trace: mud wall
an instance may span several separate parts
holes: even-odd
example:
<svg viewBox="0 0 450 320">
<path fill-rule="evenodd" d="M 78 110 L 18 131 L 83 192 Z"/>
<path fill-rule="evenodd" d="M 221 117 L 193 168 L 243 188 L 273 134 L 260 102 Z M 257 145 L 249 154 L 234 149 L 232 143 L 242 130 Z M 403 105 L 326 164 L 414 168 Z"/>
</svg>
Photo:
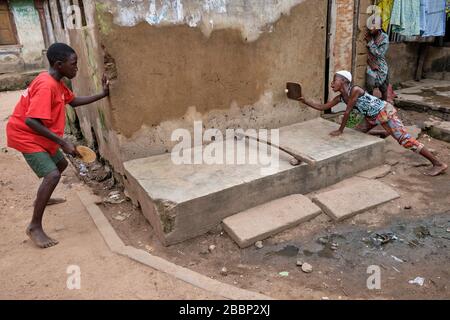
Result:
<svg viewBox="0 0 450 320">
<path fill-rule="evenodd" d="M 424 65 L 424 75 L 426 78 L 440 80 L 450 80 L 450 47 L 430 47 L 427 53 Z"/>
<path fill-rule="evenodd" d="M 398 84 L 402 82 L 414 79 L 416 74 L 419 56 L 419 43 L 405 42 L 399 43 L 390 43 L 389 49 L 387 55 L 387 59 L 390 71 L 390 82 L 394 85 Z"/>
<path fill-rule="evenodd" d="M 317 117 L 319 113 L 286 99 L 284 91 L 286 81 L 301 81 L 306 95 L 318 101 L 323 101 L 325 72 L 326 0 L 245 1 L 241 0 L 163 1 L 106 1 L 85 2 L 87 26 L 80 29 L 69 30 L 70 42 L 79 55 L 79 74 L 72 84 L 77 95 L 86 95 L 101 92 L 101 75 L 105 72 L 111 80 L 111 97 L 96 104 L 76 109 L 80 125 L 88 144 L 97 144 L 103 157 L 107 159 L 118 173 L 123 173 L 122 161 L 168 152 L 175 143 L 170 140 L 173 130 L 180 128 L 192 130 L 194 120 L 203 121 L 204 128 L 273 128 Z"/>
<path fill-rule="evenodd" d="M 179 128 L 193 129 L 193 120 L 202 120 L 205 128 L 273 128 L 317 117 L 318 113 L 285 98 L 285 81 L 298 81 L 302 83 L 306 95 L 317 100 L 323 100 L 325 67 L 326 0 L 292 0 L 274 1 L 213 0 L 195 1 L 179 1 L 133 1 L 104 1 L 96 6 L 97 22 L 100 29 L 100 41 L 107 55 L 107 60 L 114 77 L 111 93 L 112 126 L 118 138 L 122 159 L 127 160 L 167 152 L 176 142 L 170 141 L 173 130 Z"/>
</svg>

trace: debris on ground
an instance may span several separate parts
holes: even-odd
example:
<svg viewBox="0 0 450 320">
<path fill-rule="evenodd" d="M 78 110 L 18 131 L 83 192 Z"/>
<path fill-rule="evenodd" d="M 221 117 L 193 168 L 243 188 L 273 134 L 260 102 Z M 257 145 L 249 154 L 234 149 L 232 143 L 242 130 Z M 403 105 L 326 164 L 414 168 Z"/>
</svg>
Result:
<svg viewBox="0 0 450 320">
<path fill-rule="evenodd" d="M 88 171 L 87 166 L 82 163 L 81 163 L 79 168 L 79 172 L 80 176 L 84 176 L 83 177 L 87 175 Z"/>
<path fill-rule="evenodd" d="M 152 247 L 149 245 L 145 245 L 145 248 L 147 252 L 152 252 L 154 250 L 153 247 Z"/>
<path fill-rule="evenodd" d="M 310 264 L 305 262 L 306 263 L 303 263 L 301 267 L 303 272 L 308 273 L 309 273 L 313 272 L 313 268 L 311 264 L 310 266 Z"/>
<path fill-rule="evenodd" d="M 285 271 L 281 272 L 279 272 L 279 275 L 283 277 L 285 277 L 289 276 L 289 272 Z"/>
<path fill-rule="evenodd" d="M 228 272 L 227 268 L 225 267 L 223 267 L 220 272 L 221 275 L 226 276 L 227 276 Z"/>
<path fill-rule="evenodd" d="M 8 153 L 8 149 L 6 147 L 2 147 L 4 148 L 1 148 L 1 151 L 4 153 Z"/>
<path fill-rule="evenodd" d="M 210 251 L 208 252 L 213 252 L 215 250 L 216 246 L 214 245 L 210 245 L 208 249 Z"/>
<path fill-rule="evenodd" d="M 114 219 L 118 221 L 124 221 L 130 217 L 132 215 L 129 213 L 123 213 L 119 211 L 119 213 L 113 216 L 113 220 Z"/>
<path fill-rule="evenodd" d="M 377 247 L 381 247 L 381 246 L 393 241 L 398 240 L 398 238 L 394 233 L 390 232 L 386 233 L 376 233 L 372 234 L 369 238 L 370 238 L 371 243 Z"/>
<path fill-rule="evenodd" d="M 431 235 L 429 229 L 427 227 L 423 226 L 419 226 L 414 229 L 414 234 L 419 238 L 424 238 Z"/>
<path fill-rule="evenodd" d="M 113 191 L 109 193 L 107 197 L 104 198 L 104 202 L 107 203 L 114 204 L 118 204 L 122 203 L 126 201 L 126 197 L 119 191 Z"/>
<path fill-rule="evenodd" d="M 423 286 L 424 282 L 425 279 L 421 277 L 417 277 L 413 280 L 409 280 L 409 283 L 412 284 L 418 284 L 419 286 Z"/>
<path fill-rule="evenodd" d="M 404 261 L 405 263 L 405 261 L 393 255 L 390 256 L 395 260 L 395 261 L 403 263 Z"/>
<path fill-rule="evenodd" d="M 262 241 L 258 241 L 255 243 L 255 247 L 258 249 L 262 249 L 263 248 L 263 244 Z"/>
<path fill-rule="evenodd" d="M 300 267 L 303 265 L 303 261 L 301 260 L 297 260 L 296 265 Z"/>
</svg>

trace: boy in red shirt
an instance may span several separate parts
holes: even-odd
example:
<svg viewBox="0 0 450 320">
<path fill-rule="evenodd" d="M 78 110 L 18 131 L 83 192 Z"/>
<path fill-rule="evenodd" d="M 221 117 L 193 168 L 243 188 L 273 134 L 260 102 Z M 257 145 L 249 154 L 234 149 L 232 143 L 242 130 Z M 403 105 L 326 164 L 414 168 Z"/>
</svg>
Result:
<svg viewBox="0 0 450 320">
<path fill-rule="evenodd" d="M 7 124 L 7 140 L 8 146 L 22 152 L 27 162 L 39 178 L 44 178 L 38 190 L 31 222 L 27 228 L 26 233 L 39 248 L 47 248 L 55 245 L 59 242 L 47 236 L 42 227 L 42 219 L 46 205 L 51 203 L 50 198 L 60 179 L 62 173 L 67 167 L 68 163 L 60 149 L 66 153 L 75 156 L 79 155 L 72 143 L 63 139 L 65 124 L 65 105 L 70 104 L 73 108 L 97 101 L 109 95 L 109 83 L 103 76 L 103 93 L 88 97 L 76 97 L 62 82 L 63 76 L 73 80 L 77 73 L 77 56 L 75 51 L 68 45 L 61 43 L 55 43 L 48 48 L 47 55 L 50 65 L 49 72 L 44 72 L 37 76 L 23 94 Z"/>
</svg>

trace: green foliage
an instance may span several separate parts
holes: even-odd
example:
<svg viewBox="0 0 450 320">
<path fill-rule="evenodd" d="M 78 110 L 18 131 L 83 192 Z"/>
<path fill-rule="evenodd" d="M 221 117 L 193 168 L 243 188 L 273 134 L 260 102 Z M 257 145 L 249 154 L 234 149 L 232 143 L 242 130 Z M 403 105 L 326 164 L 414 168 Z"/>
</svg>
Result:
<svg viewBox="0 0 450 320">
<path fill-rule="evenodd" d="M 347 122 L 346 127 L 350 128 L 354 128 L 355 127 L 359 124 L 360 124 L 363 119 L 363 116 L 357 112 L 356 111 L 352 111 Z"/>
</svg>

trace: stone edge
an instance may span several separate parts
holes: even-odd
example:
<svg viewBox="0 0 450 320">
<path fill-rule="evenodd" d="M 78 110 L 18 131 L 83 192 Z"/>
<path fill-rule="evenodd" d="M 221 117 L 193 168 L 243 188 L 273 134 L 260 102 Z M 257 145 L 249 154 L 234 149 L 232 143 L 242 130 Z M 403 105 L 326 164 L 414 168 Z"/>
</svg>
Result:
<svg viewBox="0 0 450 320">
<path fill-rule="evenodd" d="M 182 267 L 164 259 L 150 254 L 147 252 L 130 246 L 126 246 L 117 234 L 96 203 L 95 196 L 85 190 L 77 192 L 78 197 L 88 212 L 103 238 L 106 243 L 112 252 L 129 258 L 157 270 L 165 273 L 194 286 L 231 300 L 274 300 L 271 297 L 223 283 L 186 268 Z"/>
</svg>

